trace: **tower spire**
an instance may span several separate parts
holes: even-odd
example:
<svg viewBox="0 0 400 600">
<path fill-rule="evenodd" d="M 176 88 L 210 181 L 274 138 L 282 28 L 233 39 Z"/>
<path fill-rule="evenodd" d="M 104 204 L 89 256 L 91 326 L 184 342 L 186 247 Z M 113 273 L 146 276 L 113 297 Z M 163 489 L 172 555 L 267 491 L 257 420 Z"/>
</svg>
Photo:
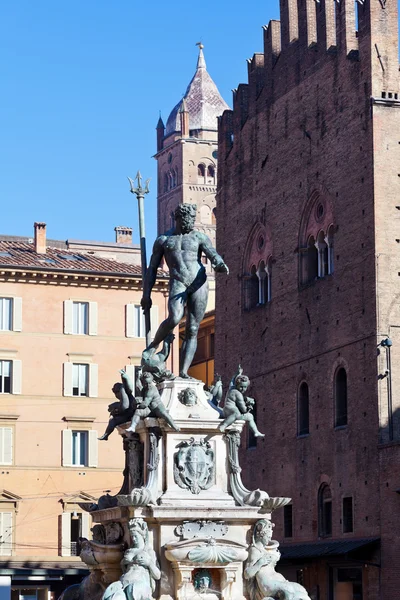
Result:
<svg viewBox="0 0 400 600">
<path fill-rule="evenodd" d="M 199 42 L 195 44 L 199 47 L 199 54 L 197 64 L 197 69 L 202 69 L 202 68 L 206 69 L 206 64 L 203 52 L 204 44 L 203 46 L 202 42 Z"/>
</svg>

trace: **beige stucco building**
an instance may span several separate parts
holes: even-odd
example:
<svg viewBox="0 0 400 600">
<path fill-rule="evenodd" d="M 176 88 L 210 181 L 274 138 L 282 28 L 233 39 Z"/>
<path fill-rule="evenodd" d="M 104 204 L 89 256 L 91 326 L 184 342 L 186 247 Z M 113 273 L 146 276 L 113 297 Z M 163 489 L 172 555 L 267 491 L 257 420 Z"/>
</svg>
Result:
<svg viewBox="0 0 400 600">
<path fill-rule="evenodd" d="M 111 243 L 46 241 L 46 225 L 37 223 L 34 239 L 0 236 L 0 577 L 5 585 L 10 577 L 13 600 L 22 597 L 45 598 L 50 591 L 56 598 L 68 583 L 83 578 L 82 561 L 74 557 L 78 536 L 90 537 L 89 516 L 78 505 L 83 501 L 95 502 L 98 497 L 108 491 L 115 495 L 122 483 L 123 456 L 120 437 L 115 432 L 106 443 L 97 439 L 103 432 L 108 420 L 107 406 L 114 399 L 111 388 L 123 367 L 133 379 L 145 344 L 143 320 L 140 309 L 141 288 L 140 251 L 132 242 L 132 231 L 126 228 L 116 228 L 117 242 Z M 152 323 L 154 328 L 165 317 L 167 277 L 161 272 L 153 293 Z M 176 344 L 171 353 L 171 366 L 177 371 L 178 356 Z"/>
</svg>

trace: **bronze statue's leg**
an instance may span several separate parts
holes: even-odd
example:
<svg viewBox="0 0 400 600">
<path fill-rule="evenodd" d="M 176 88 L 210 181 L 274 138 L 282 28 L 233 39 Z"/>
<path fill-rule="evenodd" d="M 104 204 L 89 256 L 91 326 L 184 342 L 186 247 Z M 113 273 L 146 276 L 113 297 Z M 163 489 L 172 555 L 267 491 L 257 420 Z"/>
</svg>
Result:
<svg viewBox="0 0 400 600">
<path fill-rule="evenodd" d="M 249 417 L 248 419 L 244 419 L 248 421 L 249 427 L 253 433 L 255 437 L 265 437 L 265 434 L 263 434 L 259 431 L 255 422 L 254 417 L 251 413 L 248 413 Z"/>
<path fill-rule="evenodd" d="M 218 427 L 220 431 L 224 432 L 226 428 L 234 423 L 240 417 L 233 413 L 233 414 L 228 415 L 224 420 Z"/>
<path fill-rule="evenodd" d="M 186 321 L 185 340 L 182 346 L 180 376 L 187 378 L 188 374 L 187 372 L 192 362 L 197 346 L 197 337 L 199 326 L 204 316 L 206 310 L 208 297 L 208 284 L 206 281 L 199 289 L 188 296 L 187 301 Z"/>
<path fill-rule="evenodd" d="M 123 416 L 115 416 L 117 417 L 112 417 L 109 421 L 105 433 L 100 437 L 97 439 L 107 441 L 110 434 L 114 431 L 115 427 L 128 421 L 129 421 L 129 417 Z"/>
<path fill-rule="evenodd" d="M 170 293 L 168 303 L 168 317 L 160 325 L 155 335 L 154 339 L 147 349 L 155 348 L 166 339 L 168 335 L 172 333 L 174 329 L 180 322 L 184 315 L 185 301 L 185 287 L 179 282 L 175 281 L 172 282 L 170 289 Z"/>
</svg>

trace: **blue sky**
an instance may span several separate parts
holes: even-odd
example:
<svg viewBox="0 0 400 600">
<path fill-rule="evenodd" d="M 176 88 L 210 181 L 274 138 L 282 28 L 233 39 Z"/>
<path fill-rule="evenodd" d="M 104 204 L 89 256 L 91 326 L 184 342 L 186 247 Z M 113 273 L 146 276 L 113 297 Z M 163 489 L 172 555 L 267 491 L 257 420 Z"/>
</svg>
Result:
<svg viewBox="0 0 400 600">
<path fill-rule="evenodd" d="M 160 109 L 164 119 L 182 95 L 194 72 L 197 58 L 196 42 L 203 40 L 208 69 L 226 100 L 231 105 L 231 89 L 246 79 L 246 59 L 262 48 L 262 26 L 272 18 L 278 18 L 278 0 L 251 3 L 248 9 L 242 2 L 217 0 L 208 4 L 180 0 L 136 2 L 127 0 L 2 0 L 0 8 L 0 77 L 2 85 L 0 100 L 0 194 L 2 210 L 1 234 L 32 235 L 34 221 L 45 221 L 48 226 L 48 237 L 59 239 L 114 240 L 114 225 L 132 225 L 137 240 L 137 202 L 130 192 L 126 175 L 133 176 L 139 167 L 145 177 L 152 177 L 151 192 L 146 200 L 147 237 L 150 242 L 155 236 L 156 197 L 155 128 Z"/>
</svg>

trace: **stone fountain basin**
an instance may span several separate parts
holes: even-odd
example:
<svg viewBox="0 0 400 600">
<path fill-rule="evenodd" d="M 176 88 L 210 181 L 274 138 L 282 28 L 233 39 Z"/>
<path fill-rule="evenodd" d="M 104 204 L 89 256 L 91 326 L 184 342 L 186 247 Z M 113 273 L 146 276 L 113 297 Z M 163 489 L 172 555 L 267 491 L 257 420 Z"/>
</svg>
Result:
<svg viewBox="0 0 400 600">
<path fill-rule="evenodd" d="M 93 541 L 91 541 L 90 544 L 94 557 L 97 563 L 103 563 L 111 564 L 115 565 L 120 563 L 123 557 L 125 545 L 123 544 L 107 545 L 103 545 Z"/>
</svg>

